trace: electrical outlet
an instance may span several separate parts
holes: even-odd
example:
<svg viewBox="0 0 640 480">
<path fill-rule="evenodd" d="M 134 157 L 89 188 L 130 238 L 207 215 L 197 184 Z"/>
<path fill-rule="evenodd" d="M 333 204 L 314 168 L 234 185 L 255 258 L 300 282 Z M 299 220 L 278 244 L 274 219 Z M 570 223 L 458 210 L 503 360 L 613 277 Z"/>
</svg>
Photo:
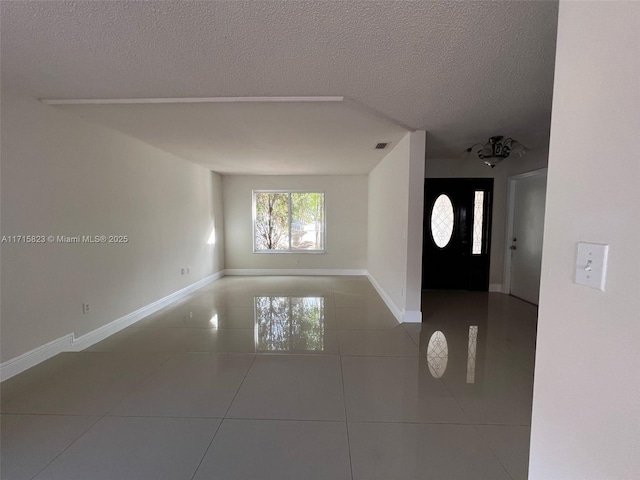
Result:
<svg viewBox="0 0 640 480">
<path fill-rule="evenodd" d="M 90 311 L 90 305 L 87 303 L 83 303 L 82 306 L 82 310 L 83 314 L 88 314 Z"/>
<path fill-rule="evenodd" d="M 182 276 L 183 275 L 185 274 L 185 269 L 183 268 L 182 267 L 180 271 Z"/>
</svg>

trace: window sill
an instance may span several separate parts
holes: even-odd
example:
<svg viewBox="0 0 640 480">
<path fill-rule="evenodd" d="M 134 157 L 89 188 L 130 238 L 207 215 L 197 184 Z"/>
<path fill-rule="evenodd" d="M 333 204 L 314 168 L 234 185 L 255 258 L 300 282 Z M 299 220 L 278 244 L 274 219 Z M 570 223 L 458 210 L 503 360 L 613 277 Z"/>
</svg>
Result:
<svg viewBox="0 0 640 480">
<path fill-rule="evenodd" d="M 301 254 L 306 255 L 310 254 L 312 255 L 323 254 L 327 254 L 326 250 L 269 250 L 255 251 L 254 249 L 253 254 L 265 254 L 269 255 L 276 254 Z"/>
</svg>

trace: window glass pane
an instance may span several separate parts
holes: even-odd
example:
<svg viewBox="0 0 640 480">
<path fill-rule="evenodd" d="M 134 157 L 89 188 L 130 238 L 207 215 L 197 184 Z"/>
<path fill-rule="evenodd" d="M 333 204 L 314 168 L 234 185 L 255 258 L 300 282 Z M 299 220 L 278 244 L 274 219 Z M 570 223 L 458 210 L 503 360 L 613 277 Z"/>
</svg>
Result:
<svg viewBox="0 0 640 480">
<path fill-rule="evenodd" d="M 449 243 L 453 232 L 454 222 L 454 214 L 452 202 L 446 194 L 441 194 L 436 200 L 433 206 L 431 214 L 431 231 L 434 242 L 438 247 L 443 248 Z"/>
<path fill-rule="evenodd" d="M 475 191 L 474 200 L 473 219 L 472 254 L 482 254 L 483 230 L 483 221 L 484 199 L 484 191 Z"/>
<path fill-rule="evenodd" d="M 289 250 L 289 201 L 287 193 L 255 193 L 255 200 L 256 217 L 255 226 L 255 250 Z"/>
<path fill-rule="evenodd" d="M 291 199 L 292 216 L 291 219 L 291 250 L 324 250 L 324 193 L 291 193 Z"/>
</svg>

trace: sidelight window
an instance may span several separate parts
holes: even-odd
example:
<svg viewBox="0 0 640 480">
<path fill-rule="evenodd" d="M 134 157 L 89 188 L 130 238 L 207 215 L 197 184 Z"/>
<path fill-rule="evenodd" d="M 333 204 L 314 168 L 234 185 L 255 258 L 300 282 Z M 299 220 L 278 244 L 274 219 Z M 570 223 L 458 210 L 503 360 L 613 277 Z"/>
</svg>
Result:
<svg viewBox="0 0 640 480">
<path fill-rule="evenodd" d="M 485 196 L 484 191 L 474 191 L 473 218 L 472 245 L 472 255 L 478 255 L 483 253 L 483 230 L 484 222 L 483 224 Z"/>
</svg>

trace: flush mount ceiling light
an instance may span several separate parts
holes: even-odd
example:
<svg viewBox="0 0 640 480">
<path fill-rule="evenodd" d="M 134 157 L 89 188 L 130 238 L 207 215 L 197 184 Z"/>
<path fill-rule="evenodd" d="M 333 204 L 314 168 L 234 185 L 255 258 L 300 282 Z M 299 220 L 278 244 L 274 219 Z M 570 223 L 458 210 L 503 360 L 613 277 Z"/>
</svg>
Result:
<svg viewBox="0 0 640 480">
<path fill-rule="evenodd" d="M 488 142 L 484 144 L 478 143 L 466 149 L 466 154 L 476 153 L 481 160 L 487 165 L 493 168 L 512 153 L 518 153 L 521 157 L 528 150 L 524 145 L 512 138 L 504 139 L 504 136 L 494 136 L 489 138 Z"/>
</svg>

